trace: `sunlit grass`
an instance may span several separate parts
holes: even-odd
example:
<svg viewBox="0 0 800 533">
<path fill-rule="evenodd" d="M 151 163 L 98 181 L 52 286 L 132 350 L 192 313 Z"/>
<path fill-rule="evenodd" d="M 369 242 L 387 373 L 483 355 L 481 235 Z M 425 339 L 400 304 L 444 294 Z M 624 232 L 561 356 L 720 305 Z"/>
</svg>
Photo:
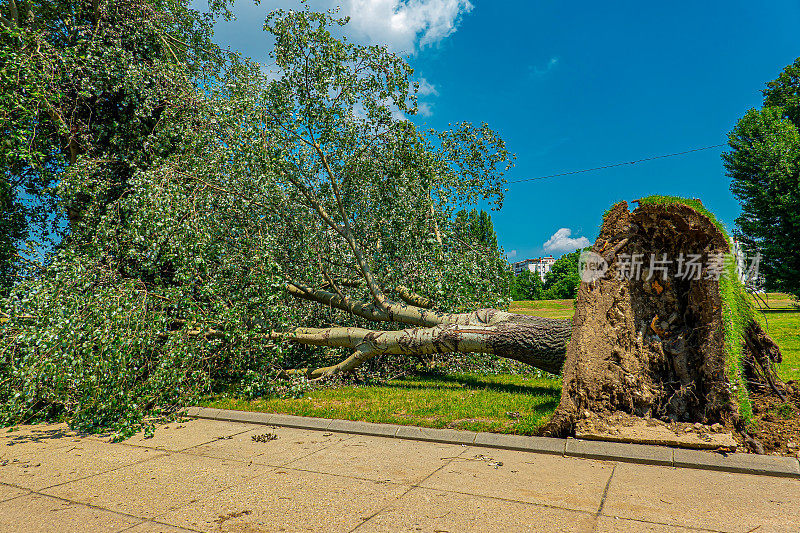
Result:
<svg viewBox="0 0 800 533">
<path fill-rule="evenodd" d="M 417 426 L 519 434 L 533 434 L 549 417 L 559 402 L 561 383 L 559 379 L 536 378 L 517 375 L 484 375 L 465 373 L 442 376 L 411 377 L 389 381 L 386 385 L 345 386 L 315 390 L 298 399 L 267 399 L 247 400 L 225 397 L 210 399 L 201 405 L 218 408 L 275 413 Z"/>
<path fill-rule="evenodd" d="M 510 304 L 509 311 L 514 313 L 523 314 L 548 318 L 571 318 L 574 313 L 574 299 L 566 299 L 564 300 L 549 300 L 527 301 L 515 301 Z"/>
<path fill-rule="evenodd" d="M 776 365 L 778 375 L 784 380 L 795 380 L 800 381 L 800 310 L 798 311 L 757 313 L 759 320 L 766 331 L 779 346 L 783 357 L 783 362 Z M 773 305 L 774 301 L 770 301 L 770 307 L 778 307 Z M 790 300 L 786 299 L 787 302 L 791 304 Z"/>
</svg>

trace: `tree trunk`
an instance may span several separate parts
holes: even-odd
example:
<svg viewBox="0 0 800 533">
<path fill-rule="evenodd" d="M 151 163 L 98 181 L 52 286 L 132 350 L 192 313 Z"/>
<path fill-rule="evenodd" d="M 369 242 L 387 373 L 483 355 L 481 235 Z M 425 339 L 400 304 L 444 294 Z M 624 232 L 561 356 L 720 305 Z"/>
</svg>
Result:
<svg viewBox="0 0 800 533">
<path fill-rule="evenodd" d="M 412 328 L 394 331 L 375 331 L 356 327 L 314 328 L 299 328 L 288 333 L 274 333 L 273 337 L 309 345 L 350 348 L 354 351 L 352 355 L 336 365 L 305 371 L 309 378 L 316 379 L 352 370 L 376 355 L 425 355 L 437 353 L 488 353 L 522 362 L 552 373 L 559 373 L 563 364 L 571 329 L 571 320 L 543 318 L 499 312 L 488 308 L 470 315 L 493 315 L 495 319 L 484 323 L 446 323 L 426 328 Z M 448 315 L 455 320 L 469 315 Z"/>
</svg>

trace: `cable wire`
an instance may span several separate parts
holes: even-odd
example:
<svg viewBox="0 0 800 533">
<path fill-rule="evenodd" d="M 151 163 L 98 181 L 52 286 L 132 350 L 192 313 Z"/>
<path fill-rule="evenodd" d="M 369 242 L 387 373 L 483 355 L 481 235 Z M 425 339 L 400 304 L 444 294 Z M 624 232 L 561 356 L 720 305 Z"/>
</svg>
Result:
<svg viewBox="0 0 800 533">
<path fill-rule="evenodd" d="M 585 169 L 555 174 L 530 178 L 526 178 L 515 180 L 508 180 L 507 184 L 519 183 L 571 175 L 595 171 L 610 168 L 628 165 L 632 165 L 648 161 L 665 158 L 678 156 L 725 146 L 727 145 L 724 143 L 684 151 L 645 158 L 631 161 L 623 162 Z"/>
</svg>

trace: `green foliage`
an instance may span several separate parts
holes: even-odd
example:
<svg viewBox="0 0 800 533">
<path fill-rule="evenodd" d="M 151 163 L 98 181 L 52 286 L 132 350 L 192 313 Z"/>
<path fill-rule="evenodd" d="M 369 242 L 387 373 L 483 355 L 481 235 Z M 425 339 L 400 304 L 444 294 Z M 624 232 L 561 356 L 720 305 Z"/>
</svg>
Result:
<svg viewBox="0 0 800 533">
<path fill-rule="evenodd" d="M 11 235 L 9 223 L 25 228 L 13 240 L 31 237 L 39 241 L 35 247 L 51 248 L 68 231 L 70 239 L 89 239 L 100 216 L 111 202 L 130 191 L 132 176 L 181 146 L 181 122 L 169 119 L 173 113 L 191 113 L 192 94 L 201 86 L 210 83 L 225 59 L 211 38 L 211 19 L 189 8 L 189 0 L 169 0 L 49 1 L 21 1 L 17 10 L 3 8 L 4 23 L 0 24 L 0 145 L 0 165 L 10 216 L 1 221 L 0 234 Z M 19 269 L 12 265 L 2 270 L 12 276 Z M 70 225 L 63 219 L 68 213 Z"/>
<path fill-rule="evenodd" d="M 731 179 L 731 190 L 742 203 L 742 213 L 736 220 L 741 241 L 754 252 L 759 251 L 762 255 L 760 271 L 765 275 L 768 287 L 800 297 L 800 250 L 796 244 L 800 239 L 800 57 L 794 63 L 786 67 L 777 79 L 767 84 L 762 108 L 749 110 L 729 135 L 730 152 L 723 155 L 726 170 Z"/>
<path fill-rule="evenodd" d="M 542 282 L 539 274 L 526 269 L 514 278 L 511 290 L 511 297 L 513 301 L 530 300 L 541 300 L 544 296 L 544 291 Z"/>
<path fill-rule="evenodd" d="M 221 386 L 232 386 L 250 395 L 303 393 L 305 385 L 270 386 L 270 379 L 282 368 L 328 362 L 343 356 L 339 350 L 319 351 L 271 341 L 270 332 L 299 326 L 366 325 L 360 318 L 288 297 L 287 281 L 315 288 L 330 282 L 354 301 L 371 297 L 361 277 L 362 262 L 386 291 L 401 284 L 434 300 L 444 311 L 506 305 L 510 282 L 505 260 L 498 250 L 461 239 L 454 212 L 483 198 L 500 205 L 504 173 L 512 159 L 501 139 L 485 125 L 460 124 L 452 131 L 420 131 L 400 114 L 414 115 L 416 104 L 410 69 L 402 59 L 379 47 L 361 47 L 333 38 L 330 28 L 345 23 L 328 15 L 304 11 L 274 12 L 265 26 L 276 37 L 273 58 L 283 75 L 273 80 L 265 78 L 260 66 L 233 56 L 222 57 L 210 42 L 210 20 L 186 7 L 186 1 L 102 2 L 96 25 L 91 3 L 54 5 L 52 21 L 27 32 L 31 86 L 41 82 L 59 95 L 57 108 L 75 119 L 66 138 L 58 120 L 50 121 L 39 151 L 20 155 L 18 147 L 6 152 L 15 173 L 29 171 L 49 180 L 53 202 L 71 213 L 65 239 L 44 259 L 33 264 L 2 304 L 4 316 L 0 332 L 0 420 L 7 424 L 60 417 L 83 430 L 111 427 L 123 435 Z M 40 44 L 58 69 L 42 67 L 31 43 Z M 72 49 L 51 35 L 64 31 L 59 21 L 66 16 Z M 1 126 L 25 132 L 25 122 L 13 117 Z M 32 93 L 28 110 L 46 105 Z M 42 165 L 37 154 L 47 154 L 54 164 Z"/>
<path fill-rule="evenodd" d="M 578 262 L 580 255 L 580 250 L 564 255 L 553 264 L 550 271 L 545 274 L 544 289 L 544 299 L 568 299 L 575 298 L 581 281 L 578 266 Z"/>
<path fill-rule="evenodd" d="M 468 212 L 465 208 L 456 213 L 454 224 L 457 229 L 457 233 L 464 239 L 474 243 L 480 244 L 491 250 L 495 250 L 498 248 L 497 241 L 497 237 L 493 227 L 491 216 L 484 210 L 479 210 L 473 209 Z"/>
</svg>

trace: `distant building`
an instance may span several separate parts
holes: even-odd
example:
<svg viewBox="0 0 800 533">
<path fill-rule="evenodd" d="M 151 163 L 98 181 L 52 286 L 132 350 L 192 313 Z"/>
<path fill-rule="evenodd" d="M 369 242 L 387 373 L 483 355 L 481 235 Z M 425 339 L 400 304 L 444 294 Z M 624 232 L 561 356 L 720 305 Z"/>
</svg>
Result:
<svg viewBox="0 0 800 533">
<path fill-rule="evenodd" d="M 549 272 L 552 266 L 556 262 L 555 258 L 551 256 L 541 257 L 533 259 L 528 259 L 518 262 L 512 263 L 512 268 L 515 275 L 518 275 L 527 270 L 534 273 L 538 273 L 542 281 L 544 281 L 546 272 Z"/>
</svg>

